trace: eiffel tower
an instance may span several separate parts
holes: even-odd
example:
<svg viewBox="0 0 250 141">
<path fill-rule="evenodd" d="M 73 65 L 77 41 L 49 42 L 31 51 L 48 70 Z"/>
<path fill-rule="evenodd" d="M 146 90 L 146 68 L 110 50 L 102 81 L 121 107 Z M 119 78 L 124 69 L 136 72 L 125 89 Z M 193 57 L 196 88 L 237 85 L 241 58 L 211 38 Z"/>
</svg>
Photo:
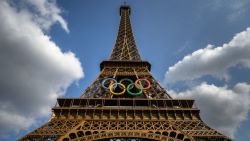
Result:
<svg viewBox="0 0 250 141">
<path fill-rule="evenodd" d="M 115 45 L 112 51 L 110 58 L 100 63 L 100 72 L 97 78 L 86 89 L 79 98 L 58 98 L 56 106 L 52 108 L 52 117 L 48 122 L 21 138 L 20 141 L 52 141 L 56 140 L 63 141 L 150 141 L 232 141 L 221 133 L 211 128 L 201 120 L 199 113 L 201 111 L 195 106 L 193 99 L 180 99 L 172 98 L 166 90 L 155 80 L 150 72 L 151 66 L 149 62 L 142 60 L 138 52 L 133 35 L 130 19 L 131 9 L 127 4 L 120 6 L 120 22 L 119 29 Z"/>
</svg>

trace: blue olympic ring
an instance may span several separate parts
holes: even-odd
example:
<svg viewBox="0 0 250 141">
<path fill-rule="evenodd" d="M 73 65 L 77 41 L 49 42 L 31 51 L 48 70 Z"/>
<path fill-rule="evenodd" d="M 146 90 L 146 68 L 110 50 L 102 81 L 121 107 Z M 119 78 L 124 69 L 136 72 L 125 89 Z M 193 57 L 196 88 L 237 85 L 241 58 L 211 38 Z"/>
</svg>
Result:
<svg viewBox="0 0 250 141">
<path fill-rule="evenodd" d="M 111 81 L 114 81 L 115 85 L 112 87 L 115 88 L 117 87 L 117 80 L 116 80 L 113 78 L 107 78 L 103 80 L 102 83 L 102 87 L 106 89 L 110 89 L 109 88 L 111 85 L 112 84 L 114 83 Z M 106 80 L 107 81 L 110 80 L 111 82 L 107 88 L 105 85 Z"/>
</svg>

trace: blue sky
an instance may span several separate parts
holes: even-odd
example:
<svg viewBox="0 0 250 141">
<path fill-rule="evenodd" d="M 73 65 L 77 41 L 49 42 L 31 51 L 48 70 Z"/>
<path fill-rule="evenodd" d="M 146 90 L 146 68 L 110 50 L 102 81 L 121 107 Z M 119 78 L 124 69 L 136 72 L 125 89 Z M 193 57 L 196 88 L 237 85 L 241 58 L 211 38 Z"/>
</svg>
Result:
<svg viewBox="0 0 250 141">
<path fill-rule="evenodd" d="M 152 65 L 152 72 L 155 78 L 175 97 L 188 97 L 197 98 L 197 103 L 201 110 L 201 114 L 206 123 L 230 136 L 234 137 L 236 141 L 246 141 L 250 139 L 250 123 L 249 119 L 250 93 L 249 52 L 250 45 L 249 40 L 250 28 L 250 2 L 246 0 L 235 1 L 231 0 L 180 1 L 172 0 L 126 0 L 132 9 L 131 19 L 134 34 L 138 49 L 143 59 L 149 61 Z M 34 87 L 42 88 L 40 95 L 47 92 L 52 98 L 47 102 L 42 102 L 36 107 L 41 109 L 43 114 L 37 113 L 34 109 L 24 110 L 25 106 L 20 110 L 30 114 L 30 117 L 16 112 L 19 108 L 10 106 L 6 108 L 1 107 L 6 102 L 10 103 L 19 102 L 16 94 L 2 96 L 6 101 L 0 100 L 0 111 L 4 111 L 10 108 L 21 119 L 19 124 L 2 124 L 8 120 L 0 120 L 0 125 L 8 127 L 7 131 L 0 130 L 0 140 L 13 140 L 38 127 L 48 119 L 49 109 L 55 102 L 55 97 L 79 97 L 81 93 L 96 77 L 100 70 L 98 65 L 103 59 L 108 59 L 115 42 L 119 24 L 119 6 L 125 1 L 117 0 L 107 0 L 103 1 L 93 0 L 59 0 L 55 3 L 45 2 L 34 2 L 30 0 L 18 2 L 14 0 L 10 2 L 4 1 L 0 5 L 7 9 L 3 12 L 11 17 L 19 15 L 15 23 L 21 23 L 10 25 L 24 33 L 16 38 L 17 42 L 23 35 L 32 36 L 35 40 L 24 38 L 30 46 L 39 44 L 48 45 L 48 49 L 51 53 L 36 52 L 28 48 L 26 52 L 36 54 L 30 57 L 36 58 L 35 65 L 28 61 L 28 67 L 31 71 L 26 75 L 33 76 L 43 74 L 39 77 L 34 77 L 45 81 L 34 82 Z M 13 35 L 0 29 L 1 46 L 2 50 L 9 50 L 5 47 L 12 47 L 11 41 L 8 37 Z M 7 51 L 0 55 L 19 56 L 24 55 L 20 50 L 14 52 L 9 55 Z M 8 68 L 12 62 L 10 58 L 6 58 L 0 64 Z M 7 69 L 1 71 L 4 76 L 9 76 L 15 80 L 13 75 Z M 34 92 L 31 87 L 19 86 L 25 88 L 20 92 Z M 4 22 L 0 20 L 1 29 L 6 29 L 5 24 L 8 25 L 8 20 Z M 28 81 L 31 77 L 20 77 L 20 81 Z M 40 62 L 43 70 L 39 69 L 39 73 L 32 73 L 37 70 Z M 10 89 L 18 87 L 13 83 L 9 84 Z M 51 64 L 43 63 L 49 60 L 57 60 Z M 5 84 L 6 80 L 0 77 L 1 84 Z M 21 121 L 32 123 L 22 126 Z M 227 121 L 223 121 L 223 116 L 228 116 Z M 25 72 L 26 68 L 16 67 L 21 70 Z M 2 93 L 6 91 L 12 93 L 8 90 L 0 89 Z M 25 18 L 31 21 L 25 24 Z M 223 112 L 210 109 L 217 108 Z M 42 85 L 49 82 L 50 86 Z M 48 100 L 43 97 L 38 97 L 43 100 Z M 24 25 L 31 25 L 31 29 Z M 48 107 L 41 107 L 44 103 Z M 20 129 L 13 129 L 16 125 Z M 52 78 L 47 76 L 55 74 Z M 32 9 L 37 6 L 37 11 Z M 13 34 L 18 30 L 12 30 Z M 205 105 L 203 101 L 208 101 Z M 28 18 L 33 16 L 37 18 Z M 216 120 L 222 123 L 214 122 Z"/>
</svg>

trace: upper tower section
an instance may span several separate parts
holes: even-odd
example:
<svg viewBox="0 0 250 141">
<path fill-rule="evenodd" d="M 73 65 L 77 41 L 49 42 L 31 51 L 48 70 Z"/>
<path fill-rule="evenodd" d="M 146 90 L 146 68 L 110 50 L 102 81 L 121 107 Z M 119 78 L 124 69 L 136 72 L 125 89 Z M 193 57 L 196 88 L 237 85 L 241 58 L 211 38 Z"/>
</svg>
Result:
<svg viewBox="0 0 250 141">
<path fill-rule="evenodd" d="M 120 8 L 120 22 L 119 29 L 115 45 L 113 49 L 109 60 L 114 61 L 141 61 L 141 57 L 140 56 L 137 48 L 136 45 L 133 34 L 130 20 L 131 10 L 131 8 L 127 5 L 122 5 Z"/>
</svg>

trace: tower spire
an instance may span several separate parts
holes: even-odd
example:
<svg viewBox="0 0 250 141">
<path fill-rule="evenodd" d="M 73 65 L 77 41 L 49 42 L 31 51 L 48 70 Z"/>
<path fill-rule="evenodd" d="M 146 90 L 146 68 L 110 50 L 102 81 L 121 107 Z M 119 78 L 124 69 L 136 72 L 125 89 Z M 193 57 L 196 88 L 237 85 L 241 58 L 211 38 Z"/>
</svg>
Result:
<svg viewBox="0 0 250 141">
<path fill-rule="evenodd" d="M 120 7 L 120 22 L 119 29 L 115 45 L 113 49 L 109 60 L 120 60 L 127 61 L 125 60 L 134 61 L 141 61 L 141 57 L 140 56 L 137 48 L 136 45 L 133 34 L 130 20 L 131 10 L 130 6 L 129 6 L 126 4 L 125 4 Z"/>
</svg>

